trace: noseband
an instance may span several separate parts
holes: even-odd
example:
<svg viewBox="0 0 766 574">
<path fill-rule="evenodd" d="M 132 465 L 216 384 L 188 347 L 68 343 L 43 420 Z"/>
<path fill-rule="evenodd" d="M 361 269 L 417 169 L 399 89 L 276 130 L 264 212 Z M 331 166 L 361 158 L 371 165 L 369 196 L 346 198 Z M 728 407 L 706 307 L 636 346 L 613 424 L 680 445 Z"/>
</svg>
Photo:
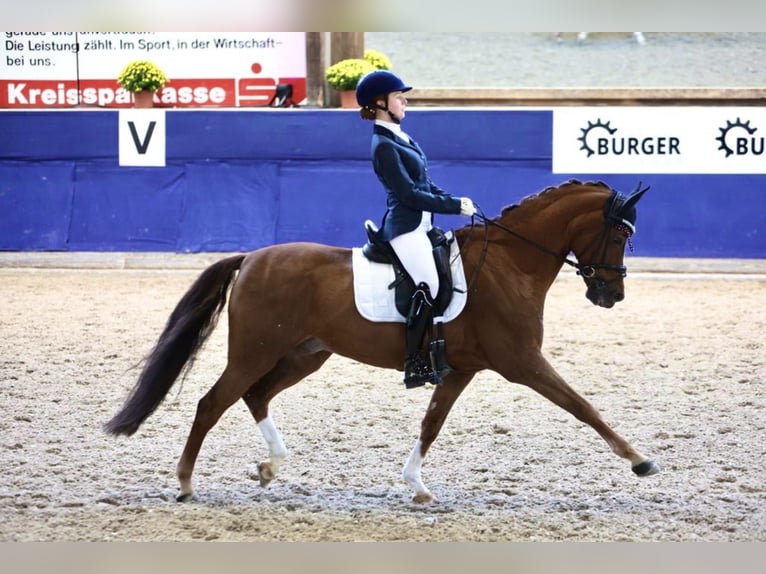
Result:
<svg viewBox="0 0 766 574">
<path fill-rule="evenodd" d="M 617 265 L 604 263 L 588 264 L 583 265 L 572 262 L 568 259 L 564 260 L 577 268 L 577 274 L 589 279 L 595 277 L 596 270 L 603 269 L 616 272 L 622 278 L 627 277 L 627 267 L 624 265 Z M 607 234 L 610 227 L 613 227 L 626 235 L 628 244 L 631 252 L 633 251 L 633 246 L 630 238 L 635 228 L 630 222 L 623 220 L 616 222 L 611 218 L 607 216 L 601 235 L 596 239 L 602 244 L 602 253 L 605 253 L 607 245 Z M 601 283 L 609 283 L 602 280 Z"/>
</svg>

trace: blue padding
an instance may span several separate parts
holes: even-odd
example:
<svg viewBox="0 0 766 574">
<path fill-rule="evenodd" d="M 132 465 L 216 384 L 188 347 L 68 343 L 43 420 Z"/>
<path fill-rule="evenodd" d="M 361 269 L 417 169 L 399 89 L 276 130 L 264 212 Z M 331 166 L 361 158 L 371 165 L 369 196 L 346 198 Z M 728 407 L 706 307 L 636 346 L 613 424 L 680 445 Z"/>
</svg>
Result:
<svg viewBox="0 0 766 574">
<path fill-rule="evenodd" d="M 624 192 L 632 191 L 639 181 L 652 187 L 638 203 L 637 231 L 634 240 L 636 256 L 654 257 L 745 258 L 766 258 L 766 212 L 763 208 L 762 175 L 672 175 L 650 174 L 594 174 L 588 177 L 582 175 L 570 176 L 579 179 L 599 179 Z"/>
<path fill-rule="evenodd" d="M 365 242 L 363 223 L 366 218 L 377 220 L 382 213 L 379 206 L 385 205 L 385 195 L 379 189 L 379 183 L 373 173 L 368 161 L 351 162 L 321 162 L 316 164 L 288 165 L 280 173 L 281 185 L 279 220 L 276 240 L 280 243 L 295 241 L 311 241 L 349 247 Z"/>
<path fill-rule="evenodd" d="M 167 111 L 167 146 L 169 160 L 185 160 L 209 157 L 262 160 L 311 159 L 320 160 L 368 160 L 372 123 L 361 119 L 356 111 L 344 110 L 248 110 L 224 112 L 203 110 L 191 112 Z M 430 160 L 447 159 L 461 160 L 550 159 L 550 139 L 552 131 L 552 114 L 548 111 L 528 111 L 452 110 L 448 112 L 433 110 L 413 110 L 407 114 L 406 129 L 423 147 Z"/>
<path fill-rule="evenodd" d="M 236 160 L 267 161 L 346 159 L 360 159 L 368 157 L 371 125 L 348 110 L 299 110 L 274 109 L 270 110 L 214 111 L 170 111 L 166 114 L 168 159 L 181 161 L 205 158 L 222 158 Z"/>
<path fill-rule="evenodd" d="M 214 251 L 247 251 L 275 243 L 280 182 L 278 164 L 259 162 L 255 164 L 234 165 L 226 163 L 186 164 L 181 189 L 184 199 L 184 204 L 180 219 L 180 234 L 178 249 L 183 252 Z"/>
<path fill-rule="evenodd" d="M 433 181 L 450 193 L 457 196 L 467 196 L 477 203 L 487 217 L 495 217 L 504 207 L 517 203 L 526 196 L 536 193 L 550 185 L 565 181 L 559 178 L 552 179 L 549 173 L 549 161 L 506 161 L 485 162 L 431 162 L 429 168 Z"/>
<path fill-rule="evenodd" d="M 282 184 L 279 222 L 277 230 L 277 242 L 304 241 L 316 241 L 344 247 L 358 246 L 366 241 L 363 225 L 365 219 L 370 219 L 379 225 L 386 208 L 386 194 L 367 161 L 352 162 L 326 162 L 308 165 L 293 165 L 282 170 L 281 177 Z M 503 207 L 517 202 L 534 190 L 538 191 L 550 183 L 546 174 L 547 164 L 539 162 L 491 162 L 479 164 L 435 161 L 429 164 L 433 181 L 452 194 L 472 197 L 489 217 L 497 215 Z M 434 223 L 445 230 L 464 226 L 469 220 L 463 216 L 436 214 Z"/>
<path fill-rule="evenodd" d="M 0 250 L 244 251 L 275 243 L 307 240 L 348 247 L 364 243 L 363 221 L 368 218 L 379 223 L 385 208 L 385 195 L 369 164 L 371 123 L 361 120 L 356 110 L 251 109 L 245 110 L 166 110 L 166 167 L 118 167 L 118 110 L 0 111 Z M 427 152 L 432 180 L 452 194 L 472 197 L 489 216 L 531 194 L 570 178 L 551 172 L 552 110 L 421 109 L 408 111 L 405 128 Z M 652 187 L 638 206 L 636 256 L 766 258 L 766 212 L 763 208 L 764 175 L 591 175 L 576 179 L 600 179 L 624 192 L 632 189 L 640 179 Z M 466 218 L 438 215 L 437 224 L 446 229 L 464 226 Z"/>
<path fill-rule="evenodd" d="M 430 160 L 453 160 L 470 162 L 496 160 L 551 160 L 552 115 L 551 111 L 493 110 L 482 110 L 458 109 L 452 110 L 420 110 L 407 113 L 405 130 L 424 150 Z"/>
<path fill-rule="evenodd" d="M 15 159 L 30 161 L 47 161 L 101 159 L 116 158 L 118 154 L 117 130 L 118 126 L 118 112 L 89 110 L 77 111 L 62 110 L 50 111 L 0 112 L 0 160 Z"/>
<path fill-rule="evenodd" d="M 66 250 L 67 246 L 74 184 L 73 178 L 74 165 L 70 163 L 56 162 L 41 164 L 29 164 L 11 161 L 0 163 L 0 250 Z"/>
<path fill-rule="evenodd" d="M 639 203 L 636 240 L 637 244 L 637 255 L 668 257 L 743 258 L 766 258 L 766 209 L 764 209 L 763 176 L 753 175 L 726 176 L 722 175 L 651 176 L 650 180 L 644 175 L 633 179 L 651 181 L 652 188 Z"/>
<path fill-rule="evenodd" d="M 181 184 L 183 169 L 179 167 L 168 167 L 163 169 L 145 168 L 125 168 L 96 165 L 84 165 L 78 167 L 76 175 L 77 181 L 72 217 L 70 250 L 121 251 L 176 251 L 182 210 Z"/>
</svg>

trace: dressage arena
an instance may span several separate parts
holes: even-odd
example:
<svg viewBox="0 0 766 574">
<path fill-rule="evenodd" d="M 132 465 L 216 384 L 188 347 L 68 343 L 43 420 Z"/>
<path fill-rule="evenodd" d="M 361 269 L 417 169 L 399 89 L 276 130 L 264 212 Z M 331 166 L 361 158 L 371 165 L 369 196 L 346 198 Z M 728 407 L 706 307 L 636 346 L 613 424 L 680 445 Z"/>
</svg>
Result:
<svg viewBox="0 0 766 574">
<path fill-rule="evenodd" d="M 194 473 L 197 501 L 177 504 L 175 470 L 199 400 L 219 376 L 225 361 L 227 324 L 225 314 L 189 374 L 134 436 L 115 438 L 102 432 L 102 425 L 116 413 L 138 374 L 133 368 L 154 343 L 175 304 L 214 253 L 200 256 L 59 257 L 42 253 L 30 266 L 12 254 L 0 254 L 0 541 L 766 541 L 766 342 L 766 266 L 761 262 L 675 262 L 670 266 L 627 256 L 626 300 L 609 310 L 593 306 L 584 296 L 585 286 L 572 270 L 564 268 L 547 296 L 544 352 L 555 368 L 598 409 L 614 429 L 663 468 L 658 475 L 638 479 L 594 431 L 532 391 L 487 372 L 479 374 L 456 403 L 423 465 L 423 480 L 438 500 L 430 505 L 415 505 L 401 475 L 431 395 L 428 388 L 404 390 L 399 371 L 379 370 L 334 356 L 313 376 L 276 397 L 270 410 L 290 452 L 275 481 L 264 490 L 254 476 L 254 466 L 267 455 L 266 445 L 242 401 L 232 407 L 206 437 Z M 578 45 L 570 35 L 559 45 L 547 36 L 534 36 L 533 50 L 516 35 L 455 34 L 447 50 L 426 51 L 427 33 L 417 36 L 416 50 L 397 33 L 368 33 L 367 45 L 386 52 L 413 85 L 692 86 L 762 86 L 764 35 L 747 33 L 741 41 L 720 33 L 703 42 L 679 34 L 649 35 L 640 48 L 627 36 L 596 36 Z M 533 55 L 556 49 L 566 66 L 544 68 Z M 433 66 L 435 52 L 464 65 Z M 487 53 L 520 54 L 514 59 L 486 58 Z"/>
<path fill-rule="evenodd" d="M 204 265 L 216 259 L 216 254 L 173 259 L 173 269 L 162 269 L 166 261 L 135 258 L 128 268 L 20 268 L 11 259 L 0 266 L 0 426 L 0 541 L 542 541 L 766 541 L 766 488 L 763 477 L 766 436 L 766 368 L 763 335 L 766 330 L 766 269 L 752 261 L 719 269 L 733 274 L 687 272 L 658 273 L 650 260 L 627 257 L 626 299 L 611 310 L 594 307 L 584 296 L 584 283 L 569 269 L 562 270 L 547 299 L 545 354 L 560 373 L 598 408 L 614 429 L 662 466 L 661 474 L 638 479 L 594 431 L 535 393 L 482 372 L 459 399 L 424 463 L 423 478 L 438 500 L 430 505 L 416 505 L 400 475 L 430 396 L 429 387 L 405 391 L 399 372 L 372 368 L 334 356 L 320 371 L 275 398 L 271 411 L 290 452 L 276 480 L 265 490 L 252 475 L 255 464 L 266 456 L 266 446 L 243 402 L 231 408 L 206 438 L 195 471 L 197 501 L 177 504 L 175 469 L 198 402 L 224 366 L 227 328 L 225 314 L 189 375 L 132 438 L 107 436 L 100 428 L 121 405 L 137 374 L 130 368 L 151 348 L 173 307 Z"/>
</svg>

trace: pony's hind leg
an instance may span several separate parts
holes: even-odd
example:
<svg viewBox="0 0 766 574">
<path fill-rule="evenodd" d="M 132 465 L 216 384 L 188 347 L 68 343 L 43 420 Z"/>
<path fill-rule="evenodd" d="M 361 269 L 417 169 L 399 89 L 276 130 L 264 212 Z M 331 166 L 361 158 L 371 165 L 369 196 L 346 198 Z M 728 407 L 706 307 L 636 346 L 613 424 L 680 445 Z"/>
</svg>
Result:
<svg viewBox="0 0 766 574">
<path fill-rule="evenodd" d="M 320 368 L 332 353 L 324 350 L 312 341 L 303 344 L 281 359 L 274 368 L 253 385 L 243 397 L 261 432 L 268 447 L 268 458 L 257 465 L 259 483 L 265 488 L 275 478 L 281 464 L 287 455 L 287 450 L 281 436 L 268 412 L 268 404 L 278 393 L 303 379 Z"/>
<path fill-rule="evenodd" d="M 196 460 L 205 437 L 227 409 L 242 397 L 252 380 L 252 376 L 248 377 L 246 373 L 258 372 L 250 369 L 235 369 L 230 362 L 215 384 L 198 403 L 195 418 L 180 459 L 177 466 L 177 475 L 180 485 L 180 489 L 177 499 L 180 503 L 193 498 L 192 476 Z"/>
<path fill-rule="evenodd" d="M 262 487 L 266 487 L 275 478 L 281 464 L 287 455 L 287 450 L 283 440 L 271 417 L 267 416 L 257 424 L 268 447 L 268 459 L 260 462 L 257 466 L 257 476 Z"/>
</svg>

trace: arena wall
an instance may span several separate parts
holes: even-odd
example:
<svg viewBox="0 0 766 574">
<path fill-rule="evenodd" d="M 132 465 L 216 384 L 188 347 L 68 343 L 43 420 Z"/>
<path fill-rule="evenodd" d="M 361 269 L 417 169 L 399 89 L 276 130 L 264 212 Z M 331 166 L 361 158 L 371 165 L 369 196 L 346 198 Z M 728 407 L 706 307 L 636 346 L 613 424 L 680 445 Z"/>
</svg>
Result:
<svg viewBox="0 0 766 574">
<path fill-rule="evenodd" d="M 242 251 L 290 241 L 312 241 L 350 247 L 364 242 L 363 220 L 379 220 L 385 208 L 385 197 L 371 168 L 369 156 L 370 126 L 352 110 L 254 109 L 246 110 L 163 110 L 165 124 L 164 167 L 120 166 L 119 110 L 0 111 L 0 249 L 16 251 L 132 251 L 193 252 Z M 657 257 L 766 258 L 766 212 L 763 208 L 764 174 L 552 174 L 552 111 L 544 109 L 412 109 L 405 126 L 428 154 L 431 178 L 451 193 L 470 196 L 490 215 L 528 195 L 571 178 L 601 180 L 620 190 L 629 191 L 640 181 L 651 186 L 640 206 L 635 255 Z M 459 216 L 437 216 L 437 224 L 447 230 L 467 223 Z"/>
</svg>

